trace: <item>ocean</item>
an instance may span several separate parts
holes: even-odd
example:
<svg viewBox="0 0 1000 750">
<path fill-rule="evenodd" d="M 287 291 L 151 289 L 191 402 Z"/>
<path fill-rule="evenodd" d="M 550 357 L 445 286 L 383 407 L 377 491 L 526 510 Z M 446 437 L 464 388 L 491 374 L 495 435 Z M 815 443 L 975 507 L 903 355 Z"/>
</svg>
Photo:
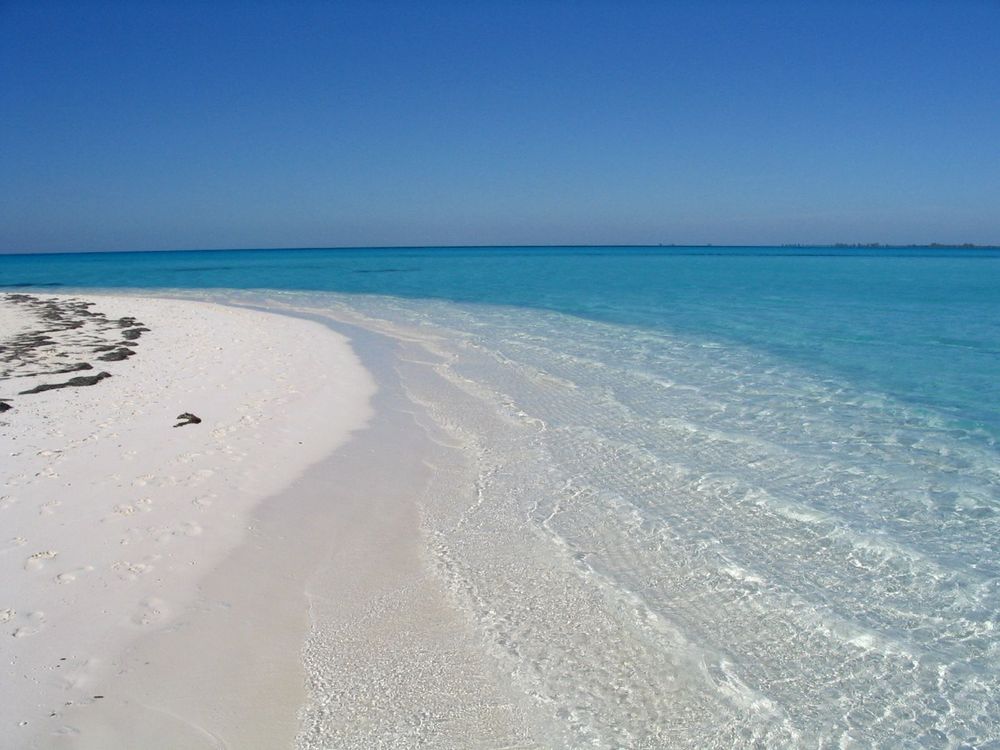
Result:
<svg viewBox="0 0 1000 750">
<path fill-rule="evenodd" d="M 1000 250 L 919 249 L 566 247 L 349 250 L 271 250 L 0 256 L 0 287 L 29 291 L 95 288 L 242 291 L 233 298 L 319 311 L 407 342 L 409 354 L 395 365 L 403 390 L 434 438 L 463 459 L 438 474 L 419 500 L 428 560 L 507 681 L 538 745 L 550 747 L 1000 747 Z"/>
</svg>

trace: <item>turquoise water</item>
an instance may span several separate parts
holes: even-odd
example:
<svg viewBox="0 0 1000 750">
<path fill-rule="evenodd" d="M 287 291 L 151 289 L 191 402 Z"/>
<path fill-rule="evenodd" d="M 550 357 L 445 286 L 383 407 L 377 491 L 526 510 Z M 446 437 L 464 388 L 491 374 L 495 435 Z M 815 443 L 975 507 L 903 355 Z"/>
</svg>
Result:
<svg viewBox="0 0 1000 750">
<path fill-rule="evenodd" d="M 418 421 L 455 457 L 440 463 L 431 488 L 419 499 L 431 562 L 507 679 L 534 747 L 1000 747 L 1000 285 L 1000 252 L 725 248 L 715 249 L 519 249 L 504 250 L 256 251 L 0 258 L 0 283 L 174 288 L 267 289 L 270 303 L 329 314 L 394 336 L 405 349 L 395 368 Z M 322 697 L 306 715 L 316 734 L 301 739 L 301 747 L 324 747 Z M 260 302 L 260 295 L 226 293 L 231 299 Z"/>
<path fill-rule="evenodd" d="M 685 333 L 747 344 L 821 373 L 839 374 L 862 386 L 933 408 L 960 428 L 1000 438 L 1000 316 L 1000 250 L 885 250 L 810 248 L 434 248 L 370 250 L 264 250 L 0 256 L 0 286 L 35 284 L 82 287 L 261 288 L 378 294 L 549 309 L 603 321 Z"/>
</svg>

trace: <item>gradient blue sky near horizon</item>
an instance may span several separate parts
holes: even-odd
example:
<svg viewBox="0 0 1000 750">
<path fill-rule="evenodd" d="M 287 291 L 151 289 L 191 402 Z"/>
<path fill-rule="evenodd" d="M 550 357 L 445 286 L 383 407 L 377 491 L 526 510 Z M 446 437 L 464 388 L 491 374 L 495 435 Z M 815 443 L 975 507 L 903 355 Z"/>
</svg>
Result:
<svg viewBox="0 0 1000 750">
<path fill-rule="evenodd" d="M 694 244 L 1000 242 L 1000 1 L 812 2 L 555 2 L 68 2 L 0 0 L 0 251 L 476 244 Z"/>
</svg>

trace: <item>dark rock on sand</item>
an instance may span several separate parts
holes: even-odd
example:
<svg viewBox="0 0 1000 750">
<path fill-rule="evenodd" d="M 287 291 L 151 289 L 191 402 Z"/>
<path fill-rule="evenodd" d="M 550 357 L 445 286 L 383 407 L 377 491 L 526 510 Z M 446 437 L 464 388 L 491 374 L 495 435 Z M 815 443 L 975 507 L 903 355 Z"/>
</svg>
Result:
<svg viewBox="0 0 1000 750">
<path fill-rule="evenodd" d="M 181 421 L 174 425 L 175 428 L 192 424 L 198 424 L 202 422 L 202 420 L 194 414 L 186 412 L 178 415 L 177 419 Z"/>
<path fill-rule="evenodd" d="M 94 369 L 92 365 L 86 362 L 82 362 L 58 369 L 45 372 L 32 373 L 32 372 L 9 376 L 9 377 L 16 378 L 44 376 L 62 374 Z M 57 354 L 56 356 L 65 356 Z"/>
<path fill-rule="evenodd" d="M 124 347 L 120 347 L 112 351 L 97 357 L 98 360 L 105 361 L 119 361 L 124 360 L 131 356 L 135 355 L 136 352 L 130 349 Z"/>
<path fill-rule="evenodd" d="M 101 372 L 96 375 L 75 377 L 63 383 L 55 384 L 44 384 L 28 390 L 20 392 L 19 396 L 38 393 L 50 390 L 71 387 L 91 386 L 106 378 L 111 377 L 111 374 L 107 372 Z"/>
<path fill-rule="evenodd" d="M 81 362 L 62 369 L 56 370 L 46 373 L 47 375 L 54 374 L 63 374 L 67 373 L 93 369 L 92 365 L 85 362 Z"/>
<path fill-rule="evenodd" d="M 121 332 L 122 337 L 128 340 L 133 341 L 139 338 L 143 332 L 147 332 L 151 329 L 144 327 L 138 327 L 136 328 L 126 329 Z"/>
</svg>

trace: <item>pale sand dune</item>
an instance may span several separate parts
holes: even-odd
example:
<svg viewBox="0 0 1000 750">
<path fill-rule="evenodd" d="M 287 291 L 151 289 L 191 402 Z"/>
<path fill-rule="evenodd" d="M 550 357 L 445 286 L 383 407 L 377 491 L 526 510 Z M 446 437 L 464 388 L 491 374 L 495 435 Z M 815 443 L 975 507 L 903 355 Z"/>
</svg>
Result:
<svg viewBox="0 0 1000 750">
<path fill-rule="evenodd" d="M 93 361 L 94 369 L 84 373 L 0 379 L 0 398 L 11 398 L 12 409 L 0 414 L 0 565 L 0 736 L 5 746 L 49 746 L 46 739 L 77 732 L 69 718 L 85 716 L 87 706 L 103 700 L 97 686 L 108 684 L 123 648 L 165 625 L 195 599 L 200 579 L 223 560 L 248 534 L 249 511 L 264 498 L 280 491 L 365 424 L 375 386 L 343 337 L 319 324 L 295 318 L 199 302 L 127 296 L 73 296 L 113 319 L 132 315 L 147 328 L 134 347 L 137 354 L 123 361 L 95 362 L 92 351 L 94 339 L 84 328 L 72 331 L 52 348 L 70 356 L 37 358 L 32 372 L 48 370 L 54 362 Z M 0 298 L 0 341 L 31 328 L 30 314 Z M 102 371 L 112 375 L 95 385 L 16 395 L 41 382 L 57 383 Z M 201 424 L 173 428 L 183 411 L 199 415 Z"/>
</svg>

